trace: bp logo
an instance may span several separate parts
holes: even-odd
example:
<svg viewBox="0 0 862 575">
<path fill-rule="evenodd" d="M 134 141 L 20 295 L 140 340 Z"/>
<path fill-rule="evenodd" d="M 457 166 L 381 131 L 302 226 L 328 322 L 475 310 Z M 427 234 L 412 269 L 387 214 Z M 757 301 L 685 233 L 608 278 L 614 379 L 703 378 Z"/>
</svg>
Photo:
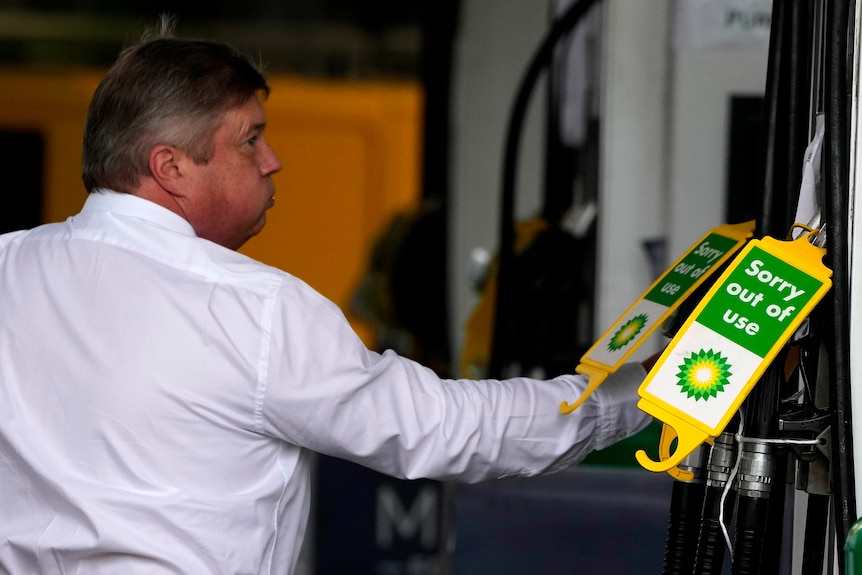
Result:
<svg viewBox="0 0 862 575">
<path fill-rule="evenodd" d="M 616 352 L 631 342 L 644 327 L 649 317 L 645 314 L 639 314 L 628 321 L 612 336 L 608 343 L 608 350 L 612 352 Z"/>
<path fill-rule="evenodd" d="M 685 359 L 683 364 L 678 366 L 680 371 L 677 375 L 678 380 L 677 385 L 681 386 L 681 392 L 686 394 L 689 398 L 694 397 L 696 401 L 702 399 L 706 401 L 723 391 L 728 382 L 728 377 L 732 375 L 729 370 L 730 366 L 725 358 L 718 352 L 702 349 L 698 352 L 694 353 Z"/>
</svg>

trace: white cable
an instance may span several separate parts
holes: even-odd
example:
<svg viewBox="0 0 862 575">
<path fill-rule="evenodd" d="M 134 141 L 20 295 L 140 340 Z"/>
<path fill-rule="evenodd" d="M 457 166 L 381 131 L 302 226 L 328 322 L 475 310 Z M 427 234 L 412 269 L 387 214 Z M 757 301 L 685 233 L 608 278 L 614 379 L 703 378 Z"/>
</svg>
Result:
<svg viewBox="0 0 862 575">
<path fill-rule="evenodd" d="M 742 450 L 742 433 L 744 426 L 744 416 L 743 409 L 739 408 L 739 428 L 738 433 L 733 436 L 738 443 L 736 460 L 728 478 L 720 499 L 719 521 L 724 538 L 729 552 L 732 556 L 733 552 L 733 548 L 727 526 L 724 520 L 725 501 L 732 487 L 736 475 L 740 466 Z"/>
<path fill-rule="evenodd" d="M 719 520 L 726 545 L 732 556 L 733 548 L 728 529 L 724 519 L 725 504 L 727 496 L 732 488 L 734 480 L 738 472 L 742 456 L 742 445 L 746 442 L 752 442 L 778 444 L 817 445 L 821 443 L 820 439 L 811 440 L 791 439 L 774 439 L 748 438 L 743 435 L 744 427 L 744 413 L 742 408 L 739 409 L 739 425 L 738 432 L 733 436 L 738 445 L 736 459 L 723 490 L 720 501 Z"/>
</svg>

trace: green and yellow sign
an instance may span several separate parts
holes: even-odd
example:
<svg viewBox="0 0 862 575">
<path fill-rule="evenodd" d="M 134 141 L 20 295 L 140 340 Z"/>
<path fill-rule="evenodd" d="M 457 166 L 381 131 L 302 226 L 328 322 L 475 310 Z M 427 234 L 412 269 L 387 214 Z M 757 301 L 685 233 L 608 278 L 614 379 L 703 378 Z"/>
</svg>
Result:
<svg viewBox="0 0 862 575">
<path fill-rule="evenodd" d="M 811 310 L 831 287 L 831 271 L 821 263 L 826 250 L 813 246 L 806 237 L 792 241 L 779 241 L 769 237 L 750 242 L 717 281 L 670 343 L 640 388 L 639 407 L 675 429 L 678 449 L 666 461 L 657 462 L 650 461 L 644 452 L 637 452 L 638 461 L 646 468 L 655 471 L 668 471 L 709 438 L 718 436 L 764 371 Z"/>
<path fill-rule="evenodd" d="M 753 221 L 740 224 L 726 224 L 712 230 L 702 237 L 647 289 L 584 355 L 576 369 L 578 373 L 589 376 L 590 380 L 583 394 L 573 403 L 564 402 L 560 410 L 568 414 L 581 405 L 609 374 L 615 372 L 631 355 L 679 306 L 682 302 L 726 261 L 736 253 L 753 233 L 754 225 Z"/>
</svg>

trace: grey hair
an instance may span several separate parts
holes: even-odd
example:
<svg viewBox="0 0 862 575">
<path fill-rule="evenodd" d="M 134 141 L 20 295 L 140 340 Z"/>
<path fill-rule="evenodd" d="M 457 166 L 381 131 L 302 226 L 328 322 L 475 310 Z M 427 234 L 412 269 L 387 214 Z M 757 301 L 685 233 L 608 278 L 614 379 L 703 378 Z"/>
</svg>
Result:
<svg viewBox="0 0 862 575">
<path fill-rule="evenodd" d="M 206 163 L 212 154 L 211 138 L 225 111 L 244 103 L 253 96 L 269 97 L 269 87 L 261 69 L 231 46 L 220 42 L 178 38 L 173 35 L 174 20 L 162 15 L 157 26 L 145 32 L 137 44 L 123 50 L 96 90 L 90 104 L 85 125 L 82 164 L 82 180 L 90 193 L 99 187 L 127 193 L 133 191 L 143 177 L 149 174 L 149 152 L 155 145 L 164 144 L 174 146 L 190 154 L 197 163 Z"/>
</svg>

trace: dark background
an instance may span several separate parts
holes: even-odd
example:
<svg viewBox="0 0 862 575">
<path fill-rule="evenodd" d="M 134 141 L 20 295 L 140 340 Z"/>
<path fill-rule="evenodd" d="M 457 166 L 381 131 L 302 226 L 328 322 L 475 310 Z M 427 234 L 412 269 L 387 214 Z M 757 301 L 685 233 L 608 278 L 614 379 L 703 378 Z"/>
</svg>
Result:
<svg viewBox="0 0 862 575">
<path fill-rule="evenodd" d="M 455 1 L 427 2 L 416 0 L 257 0 L 213 0 L 204 4 L 188 0 L 165 1 L 161 0 L 3 0 L 0 4 L 0 63 L 106 65 L 113 61 L 119 48 L 135 39 L 145 27 L 153 24 L 160 13 L 169 13 L 177 18 L 177 31 L 183 35 L 199 35 L 230 41 L 239 47 L 264 56 L 270 69 L 325 77 L 414 76 L 419 75 L 420 55 L 424 37 L 444 28 L 444 22 L 451 22 Z"/>
</svg>

